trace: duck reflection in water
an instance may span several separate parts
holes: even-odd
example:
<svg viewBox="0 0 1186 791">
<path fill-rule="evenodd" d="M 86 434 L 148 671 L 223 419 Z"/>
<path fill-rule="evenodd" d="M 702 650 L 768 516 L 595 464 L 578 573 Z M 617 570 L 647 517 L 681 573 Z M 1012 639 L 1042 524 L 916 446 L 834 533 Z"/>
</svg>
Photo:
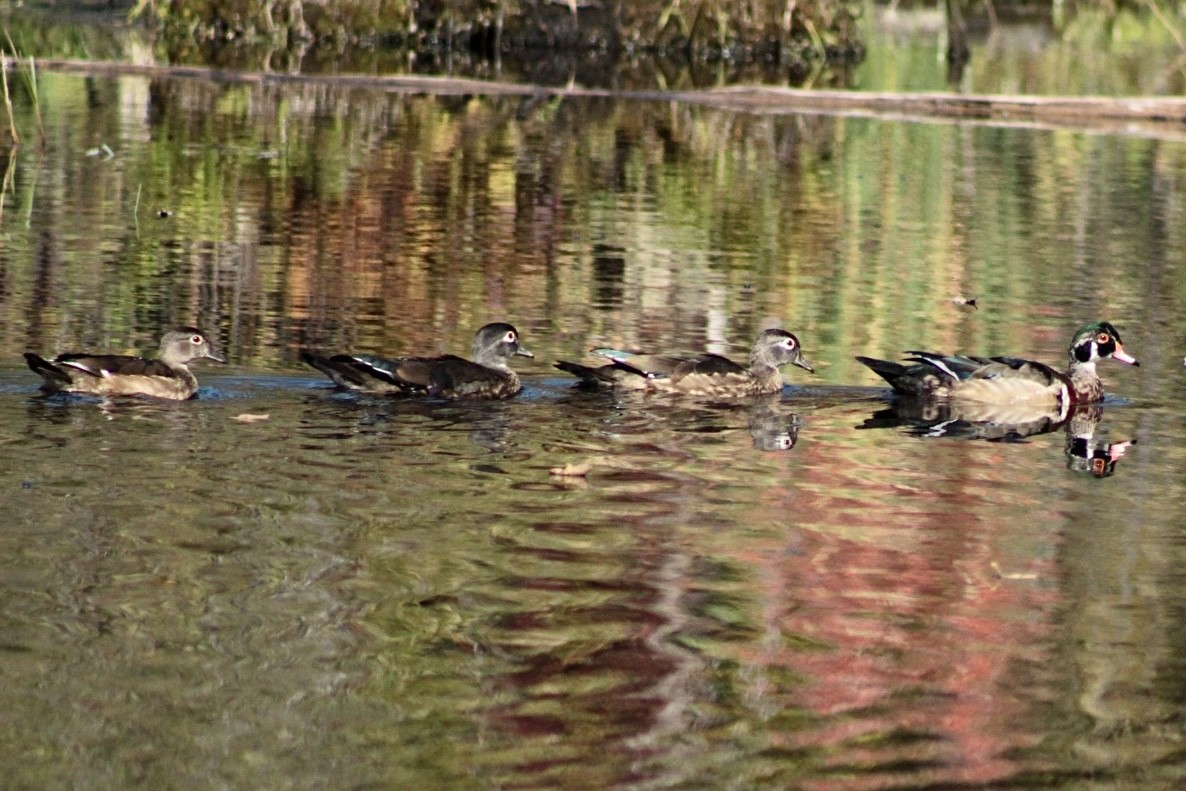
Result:
<svg viewBox="0 0 1186 791">
<path fill-rule="evenodd" d="M 942 437 L 1012 443 L 1024 442 L 1027 438 L 1062 430 L 1066 432 L 1065 452 L 1068 470 L 1090 473 L 1099 479 L 1114 474 L 1116 463 L 1135 441 L 1109 442 L 1103 437 L 1095 437 L 1103 416 L 1103 408 L 1098 405 L 1083 405 L 1066 409 L 1045 409 L 1024 405 L 993 405 L 929 399 L 899 398 L 889 408 L 877 411 L 857 428 L 863 429 L 902 428 L 910 435 L 920 437 Z"/>
<path fill-rule="evenodd" d="M 662 410 L 655 410 L 645 391 L 590 387 L 583 383 L 559 401 L 584 415 L 597 415 L 598 421 L 607 411 L 649 421 L 648 425 L 662 425 L 678 432 L 713 435 L 735 433 L 740 430 L 742 421 L 751 438 L 753 448 L 762 451 L 790 451 L 797 444 L 803 420 L 797 413 L 787 411 L 780 393 L 721 399 L 684 399 L 679 404 L 665 405 Z"/>
<path fill-rule="evenodd" d="M 465 434 L 471 444 L 499 454 L 512 447 L 512 419 L 503 401 L 475 401 L 460 405 L 455 402 L 442 403 L 419 399 L 405 398 L 392 399 L 386 396 L 345 390 L 329 400 L 313 392 L 304 398 L 305 414 L 298 431 L 305 437 L 317 440 L 352 441 L 363 439 L 384 443 L 423 445 L 426 437 L 439 433 Z"/>
<path fill-rule="evenodd" d="M 902 428 L 911 436 L 974 439 L 1001 442 L 1019 442 L 1031 436 L 1052 432 L 1064 424 L 1068 416 L 1066 410 L 1024 404 L 1012 405 L 994 405 L 971 402 L 910 398 L 897 398 L 889 408 L 876 412 L 862 424 L 859 428 Z"/>
<path fill-rule="evenodd" d="M 1068 470 L 1090 474 L 1097 478 L 1109 477 L 1114 474 L 1117 463 L 1132 445 L 1136 444 L 1136 439 L 1117 442 L 1109 442 L 1106 436 L 1096 437 L 1096 431 L 1101 422 L 1103 410 L 1100 406 L 1084 406 L 1073 411 L 1065 425 L 1066 433 L 1065 450 Z"/>
<path fill-rule="evenodd" d="M 788 451 L 794 448 L 797 442 L 802 421 L 798 414 L 780 411 L 778 407 L 782 399 L 777 396 L 756 398 L 752 403 L 746 405 L 748 412 L 748 426 L 754 449 L 764 451 Z"/>
</svg>

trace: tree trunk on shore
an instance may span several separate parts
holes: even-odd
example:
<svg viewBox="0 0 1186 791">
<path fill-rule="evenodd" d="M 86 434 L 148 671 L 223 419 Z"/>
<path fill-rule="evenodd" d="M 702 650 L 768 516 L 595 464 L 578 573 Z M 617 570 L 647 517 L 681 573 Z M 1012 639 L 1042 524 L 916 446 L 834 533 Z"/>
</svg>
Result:
<svg viewBox="0 0 1186 791">
<path fill-rule="evenodd" d="M 948 39 L 947 56 L 948 63 L 954 66 L 960 67 L 968 61 L 970 53 L 968 39 L 967 26 L 963 16 L 961 5 L 962 0 L 945 0 Z"/>
</svg>

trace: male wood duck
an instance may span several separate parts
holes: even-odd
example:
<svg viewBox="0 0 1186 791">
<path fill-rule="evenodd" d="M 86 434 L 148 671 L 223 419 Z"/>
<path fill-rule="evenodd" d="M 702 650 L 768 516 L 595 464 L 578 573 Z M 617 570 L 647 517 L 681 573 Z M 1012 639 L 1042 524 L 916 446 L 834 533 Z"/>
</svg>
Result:
<svg viewBox="0 0 1186 791">
<path fill-rule="evenodd" d="M 751 350 L 749 367 L 744 367 L 720 355 L 708 354 L 692 357 L 632 354 L 604 349 L 594 352 L 610 358 L 612 363 L 595 367 L 564 361 L 555 362 L 555 367 L 577 376 L 583 384 L 698 396 L 723 397 L 741 397 L 780 392 L 784 383 L 779 367 L 790 363 L 811 372 L 815 371 L 802 355 L 799 340 L 792 334 L 780 329 L 767 329 L 759 335 Z"/>
<path fill-rule="evenodd" d="M 340 354 L 325 356 L 309 350 L 301 350 L 300 356 L 303 361 L 330 377 L 340 387 L 369 393 L 415 395 L 425 395 L 444 398 L 504 399 L 515 395 L 521 388 L 520 378 L 507 365 L 507 359 L 513 356 L 534 357 L 531 352 L 521 347 L 519 331 L 509 323 L 490 323 L 479 329 L 474 338 L 471 361 L 457 356 L 386 358 L 369 355 Z"/>
<path fill-rule="evenodd" d="M 1069 349 L 1069 364 L 1064 374 L 1040 362 L 1009 357 L 993 357 L 945 356 L 929 352 L 908 351 L 910 365 L 864 357 L 855 358 L 890 383 L 898 394 L 917 397 L 947 397 L 982 403 L 1018 403 L 1049 404 L 1064 408 L 1077 404 L 1098 402 L 1104 398 L 1103 385 L 1096 371 L 1096 362 L 1107 357 L 1138 367 L 1139 362 L 1124 350 L 1119 333 L 1111 323 L 1101 321 L 1085 325 L 1076 332 Z"/>
<path fill-rule="evenodd" d="M 189 399 L 196 393 L 199 384 L 187 366 L 198 359 L 210 359 L 224 364 L 226 360 L 216 352 L 204 333 L 195 328 L 186 326 L 174 329 L 165 334 L 160 343 L 159 360 L 133 356 L 78 353 L 61 354 L 51 360 L 47 360 L 30 351 L 24 354 L 29 367 L 44 379 L 43 388 L 50 391 L 63 391 L 103 396 L 124 395 L 142 395 L 175 400 Z"/>
</svg>

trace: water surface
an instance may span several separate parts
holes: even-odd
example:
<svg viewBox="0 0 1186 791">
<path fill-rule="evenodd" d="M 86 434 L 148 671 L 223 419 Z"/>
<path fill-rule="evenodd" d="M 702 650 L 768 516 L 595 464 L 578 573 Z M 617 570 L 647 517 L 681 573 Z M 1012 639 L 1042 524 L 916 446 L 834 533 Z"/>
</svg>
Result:
<svg viewBox="0 0 1186 791">
<path fill-rule="evenodd" d="M 664 103 L 414 96 L 303 85 L 284 88 L 45 75 L 46 149 L 12 155 L 0 224 L 0 417 L 3 754 L 15 787 L 539 787 L 876 789 L 956 787 L 1179 788 L 1183 781 L 1182 363 L 1186 148 L 1161 138 L 804 116 L 754 116 Z M 1100 365 L 1111 396 L 1101 409 L 1047 433 L 967 438 L 914 414 L 906 426 L 888 418 L 889 393 L 852 355 L 893 356 L 914 347 L 1063 359 L 1074 328 L 1093 318 L 1111 319 L 1143 366 Z M 791 385 L 778 397 L 730 405 L 581 391 L 549 364 L 599 346 L 721 352 L 742 360 L 759 329 L 774 323 L 797 332 L 817 374 L 790 369 Z M 537 358 L 514 363 L 526 382 L 521 396 L 502 403 L 419 402 L 341 395 L 296 359 L 300 347 L 400 353 L 465 352 L 478 325 L 512 320 Z M 232 365 L 201 364 L 199 398 L 180 404 L 42 396 L 19 354 L 85 348 L 151 351 L 163 327 L 194 322 L 216 337 Z"/>
</svg>

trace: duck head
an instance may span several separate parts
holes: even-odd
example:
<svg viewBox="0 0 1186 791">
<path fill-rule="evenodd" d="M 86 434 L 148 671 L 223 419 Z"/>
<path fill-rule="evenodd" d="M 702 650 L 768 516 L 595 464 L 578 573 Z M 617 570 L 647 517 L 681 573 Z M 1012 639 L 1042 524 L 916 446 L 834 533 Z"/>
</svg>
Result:
<svg viewBox="0 0 1186 791">
<path fill-rule="evenodd" d="M 1124 350 L 1119 333 L 1113 325 L 1105 321 L 1089 323 L 1078 330 L 1074 337 L 1069 351 L 1072 362 L 1083 364 L 1091 364 L 1100 359 L 1111 358 L 1130 365 L 1139 366 L 1139 361 Z"/>
<path fill-rule="evenodd" d="M 186 365 L 193 361 L 205 358 L 221 363 L 226 363 L 226 359 L 215 351 L 214 346 L 201 330 L 193 327 L 185 326 L 171 330 L 162 337 L 160 348 L 160 359 L 165 362 Z"/>
<path fill-rule="evenodd" d="M 751 351 L 751 366 L 768 365 L 775 367 L 790 364 L 800 367 L 810 372 L 814 372 L 813 368 L 802 355 L 800 342 L 795 335 L 780 329 L 767 329 L 760 334 Z"/>
<path fill-rule="evenodd" d="M 519 333 L 515 327 L 509 323 L 498 322 L 488 324 L 479 329 L 475 336 L 473 347 L 473 360 L 479 362 L 488 360 L 518 356 L 533 358 L 534 354 L 521 346 Z"/>
</svg>

